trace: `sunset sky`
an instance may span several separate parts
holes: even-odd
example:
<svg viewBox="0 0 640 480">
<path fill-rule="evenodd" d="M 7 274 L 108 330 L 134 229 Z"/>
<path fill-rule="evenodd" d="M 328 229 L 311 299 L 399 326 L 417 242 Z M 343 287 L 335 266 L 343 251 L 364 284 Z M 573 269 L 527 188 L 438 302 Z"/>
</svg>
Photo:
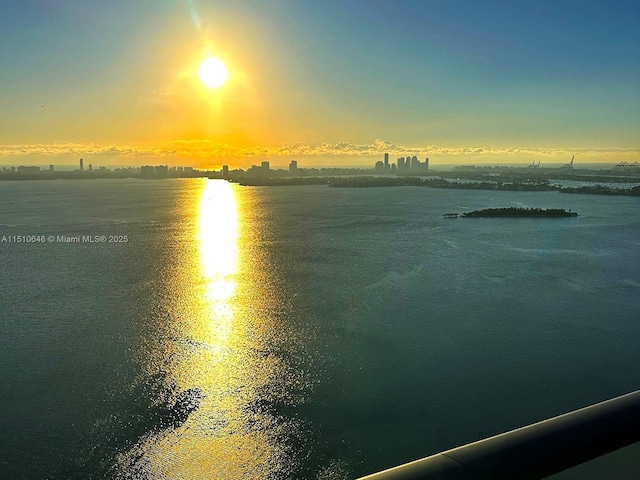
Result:
<svg viewBox="0 0 640 480">
<path fill-rule="evenodd" d="M 640 161 L 640 3 L 636 0 L 473 1 L 469 0 L 135 0 L 23 0 L 3 3 L 0 30 L 0 165 L 71 164 L 82 156 L 95 166 L 151 163 L 218 168 L 222 163 L 243 168 L 267 159 L 277 166 L 296 158 L 301 165 L 371 165 L 387 151 L 394 158 L 408 154 L 431 158 L 432 164 L 566 162 L 575 154 L 577 162 Z M 199 63 L 210 54 L 219 57 L 229 69 L 228 81 L 219 89 L 208 88 L 198 78 Z"/>
</svg>

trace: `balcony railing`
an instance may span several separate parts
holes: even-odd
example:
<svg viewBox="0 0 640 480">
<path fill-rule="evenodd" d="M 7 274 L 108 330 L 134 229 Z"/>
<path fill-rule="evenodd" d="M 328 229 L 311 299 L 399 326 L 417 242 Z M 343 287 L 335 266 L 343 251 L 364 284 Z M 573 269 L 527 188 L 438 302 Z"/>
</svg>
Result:
<svg viewBox="0 0 640 480">
<path fill-rule="evenodd" d="M 449 450 L 387 470 L 364 477 L 360 480 L 519 480 L 540 479 L 639 441 L 640 437 L 640 390 L 628 394 L 482 440 Z"/>
</svg>

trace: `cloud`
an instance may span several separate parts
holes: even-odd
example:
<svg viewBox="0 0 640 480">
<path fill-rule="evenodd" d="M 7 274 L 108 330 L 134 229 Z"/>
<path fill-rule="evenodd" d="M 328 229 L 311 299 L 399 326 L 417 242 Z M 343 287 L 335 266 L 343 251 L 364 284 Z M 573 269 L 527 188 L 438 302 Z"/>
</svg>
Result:
<svg viewBox="0 0 640 480">
<path fill-rule="evenodd" d="M 166 145 L 152 147 L 72 143 L 0 145 L 0 158 L 94 156 L 130 159 L 155 157 L 160 161 L 177 158 L 216 161 L 250 160 L 255 159 L 321 158 L 325 159 L 338 158 L 343 159 L 381 156 L 388 152 L 392 158 L 403 156 L 434 157 L 446 157 L 453 161 L 460 159 L 481 161 L 489 161 L 496 158 L 512 158 L 516 160 L 523 157 L 548 158 L 565 158 L 571 155 L 602 158 L 602 161 L 637 160 L 640 156 L 640 147 L 588 148 L 576 148 L 488 147 L 484 146 L 472 147 L 445 147 L 432 145 L 416 146 L 401 146 L 385 140 L 377 139 L 370 144 L 360 144 L 343 141 L 335 143 L 308 144 L 300 143 L 286 143 L 279 146 L 237 146 L 204 140 L 179 140 Z"/>
<path fill-rule="evenodd" d="M 53 157 L 74 155 L 87 156 L 93 155 L 108 156 L 167 156 L 179 154 L 177 150 L 165 147 L 143 147 L 121 146 L 73 143 L 54 143 L 52 144 L 34 144 L 12 145 L 0 145 L 0 157 L 43 156 L 49 156 Z"/>
</svg>

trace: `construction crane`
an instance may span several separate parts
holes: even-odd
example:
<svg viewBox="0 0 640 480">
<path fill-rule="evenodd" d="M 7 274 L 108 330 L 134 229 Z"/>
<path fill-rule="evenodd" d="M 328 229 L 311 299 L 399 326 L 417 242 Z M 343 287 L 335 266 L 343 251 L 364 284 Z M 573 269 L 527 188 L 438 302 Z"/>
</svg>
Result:
<svg viewBox="0 0 640 480">
<path fill-rule="evenodd" d="M 576 156 L 572 156 L 572 157 L 571 161 L 567 164 L 564 165 L 560 168 L 567 169 L 573 169 L 574 157 Z"/>
</svg>

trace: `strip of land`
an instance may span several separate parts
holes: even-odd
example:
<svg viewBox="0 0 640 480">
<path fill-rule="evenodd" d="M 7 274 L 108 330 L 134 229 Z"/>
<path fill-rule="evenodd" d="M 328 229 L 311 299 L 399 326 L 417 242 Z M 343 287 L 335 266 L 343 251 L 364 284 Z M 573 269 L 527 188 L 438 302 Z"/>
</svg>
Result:
<svg viewBox="0 0 640 480">
<path fill-rule="evenodd" d="M 471 218 L 478 217 L 578 217 L 577 213 L 570 210 L 560 209 L 523 208 L 519 207 L 505 207 L 503 208 L 490 208 L 463 213 L 461 217 L 467 217 Z"/>
<path fill-rule="evenodd" d="M 498 178 L 491 181 L 457 181 L 443 178 L 421 177 L 388 177 L 358 176 L 356 177 L 331 177 L 261 178 L 245 178 L 239 181 L 240 185 L 255 186 L 282 186 L 305 185 L 325 185 L 336 188 L 364 188 L 412 186 L 447 189 L 480 190 L 509 191 L 557 191 L 563 193 L 640 196 L 640 185 L 628 188 L 613 188 L 602 184 L 574 187 L 561 186 L 551 183 L 546 179 L 510 179 L 506 181 Z"/>
</svg>

